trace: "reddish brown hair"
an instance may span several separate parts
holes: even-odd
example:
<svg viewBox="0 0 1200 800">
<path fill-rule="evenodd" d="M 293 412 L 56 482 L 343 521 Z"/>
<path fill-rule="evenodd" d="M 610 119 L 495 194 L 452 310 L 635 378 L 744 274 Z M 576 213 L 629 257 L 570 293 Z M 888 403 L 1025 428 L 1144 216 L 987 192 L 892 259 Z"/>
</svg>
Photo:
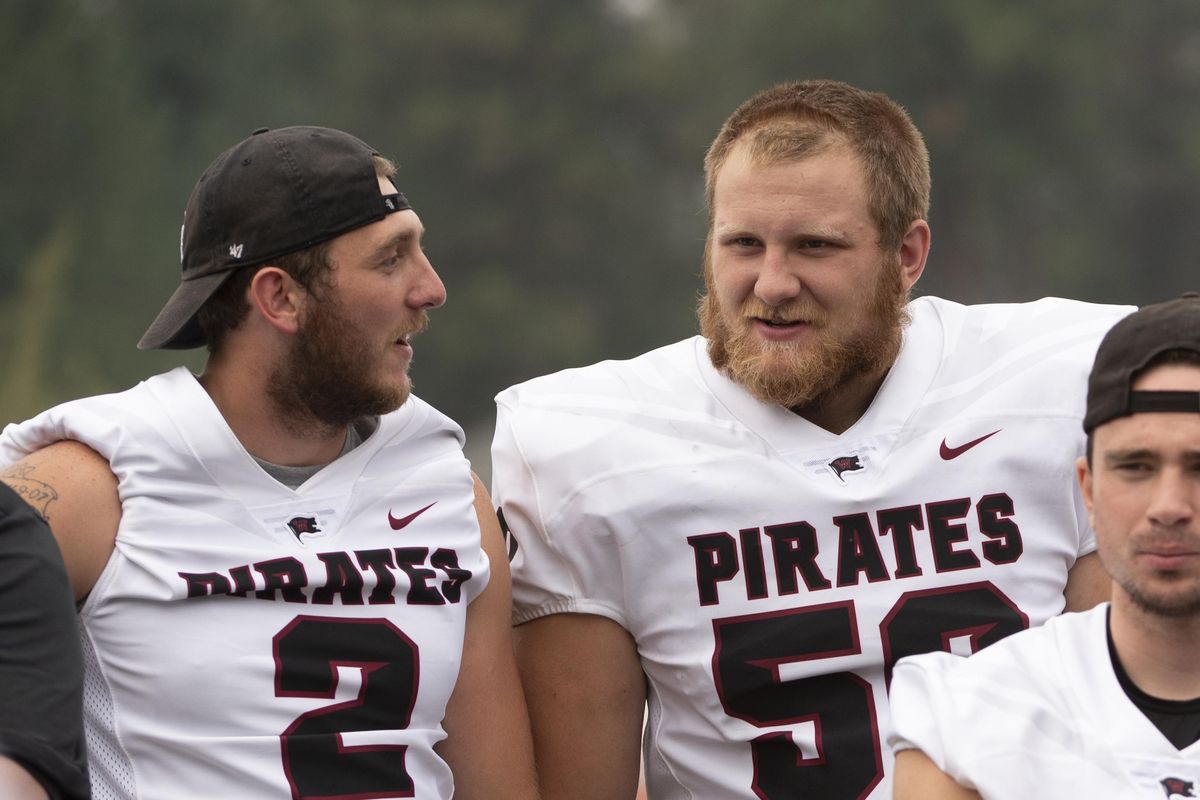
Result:
<svg viewBox="0 0 1200 800">
<path fill-rule="evenodd" d="M 832 80 L 812 80 L 782 84 L 758 93 L 742 104 L 725 122 L 706 154 L 704 166 L 711 227 L 715 179 L 734 146 L 745 139 L 751 145 L 753 156 L 768 164 L 810 157 L 839 140 L 845 141 L 860 158 L 867 182 L 869 210 L 878 229 L 880 246 L 886 249 L 897 248 L 912 221 L 928 217 L 930 188 L 929 159 L 922 137 L 903 108 L 881 93 L 869 92 Z"/>
</svg>

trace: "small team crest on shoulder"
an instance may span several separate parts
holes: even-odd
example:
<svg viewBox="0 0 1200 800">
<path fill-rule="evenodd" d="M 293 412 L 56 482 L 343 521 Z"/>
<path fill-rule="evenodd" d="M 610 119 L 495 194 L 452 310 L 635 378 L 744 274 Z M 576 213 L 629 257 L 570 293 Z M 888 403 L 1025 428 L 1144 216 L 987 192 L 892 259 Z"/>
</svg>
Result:
<svg viewBox="0 0 1200 800">
<path fill-rule="evenodd" d="M 1175 777 L 1168 777 L 1160 780 L 1161 785 L 1167 798 L 1176 797 L 1192 798 L 1197 796 L 1194 792 L 1194 782 Z"/>
<path fill-rule="evenodd" d="M 314 516 L 294 516 L 285 523 L 289 529 L 299 542 L 302 535 L 319 533 L 322 531 L 318 526 L 317 518 Z"/>
</svg>

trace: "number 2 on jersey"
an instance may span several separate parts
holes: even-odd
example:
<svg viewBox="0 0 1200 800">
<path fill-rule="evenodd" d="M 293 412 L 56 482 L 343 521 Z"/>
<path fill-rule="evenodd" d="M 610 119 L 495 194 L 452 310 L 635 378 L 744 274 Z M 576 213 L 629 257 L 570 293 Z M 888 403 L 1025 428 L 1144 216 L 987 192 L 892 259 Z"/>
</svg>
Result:
<svg viewBox="0 0 1200 800">
<path fill-rule="evenodd" d="M 403 729 L 409 725 L 417 693 L 418 647 L 388 620 L 313 617 L 300 615 L 274 637 L 276 697 L 334 698 L 338 682 L 338 666 L 359 667 L 363 680 L 356 698 L 303 713 L 281 735 L 283 766 L 295 800 L 315 800 L 319 798 L 375 798 L 412 797 L 414 786 L 405 766 L 406 745 L 378 744 L 347 747 L 341 737 L 347 732 Z"/>
<path fill-rule="evenodd" d="M 880 738 L 871 682 L 852 672 L 837 672 L 786 681 L 780 679 L 779 665 L 861 654 L 854 601 L 841 602 L 714 620 L 715 649 L 712 661 L 717 693 L 727 714 L 761 728 L 788 726 L 811 720 L 816 730 L 816 755 L 803 755 L 786 729 L 764 734 L 751 741 L 754 795 L 763 800 L 862 800 L 884 778 Z M 903 594 L 880 623 L 885 678 L 889 683 L 894 662 L 907 655 L 946 649 L 952 638 L 968 638 L 973 652 L 1029 626 L 1027 616 L 989 581 Z"/>
</svg>

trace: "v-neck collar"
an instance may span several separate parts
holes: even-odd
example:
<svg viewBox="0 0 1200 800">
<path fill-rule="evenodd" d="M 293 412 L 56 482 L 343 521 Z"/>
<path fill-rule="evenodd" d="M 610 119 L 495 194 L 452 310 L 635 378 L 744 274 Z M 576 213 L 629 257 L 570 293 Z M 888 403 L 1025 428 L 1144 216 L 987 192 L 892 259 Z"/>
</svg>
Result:
<svg viewBox="0 0 1200 800">
<path fill-rule="evenodd" d="M 834 434 L 781 406 L 762 402 L 713 366 L 708 356 L 706 339 L 695 338 L 694 354 L 701 377 L 710 392 L 732 416 L 779 452 L 800 452 L 833 448 L 897 430 L 909 420 L 932 383 L 942 361 L 944 338 L 935 310 L 930 304 L 916 302 L 909 305 L 912 321 L 903 331 L 901 348 L 896 360 L 864 414 L 842 434 Z"/>
<path fill-rule="evenodd" d="M 241 497 L 246 504 L 277 502 L 283 492 L 298 497 L 326 491 L 329 481 L 336 481 L 342 472 L 341 465 L 359 471 L 373 455 L 372 442 L 387 441 L 413 420 L 413 403 L 405 403 L 398 411 L 383 416 L 375 432 L 359 446 L 327 465 L 294 490 L 269 475 L 246 450 L 199 381 L 186 367 L 178 367 L 148 383 L 150 388 L 166 409 L 182 439 L 215 483 L 232 495 Z"/>
</svg>

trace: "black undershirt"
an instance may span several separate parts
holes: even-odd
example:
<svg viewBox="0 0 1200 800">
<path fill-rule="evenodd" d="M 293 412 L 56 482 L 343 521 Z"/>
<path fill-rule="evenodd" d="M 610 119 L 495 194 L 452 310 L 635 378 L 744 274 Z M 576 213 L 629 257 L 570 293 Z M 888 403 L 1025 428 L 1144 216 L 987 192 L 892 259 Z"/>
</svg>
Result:
<svg viewBox="0 0 1200 800">
<path fill-rule="evenodd" d="M 1136 686 L 1126 673 L 1116 652 L 1109 623 L 1107 627 L 1107 639 L 1109 654 L 1117 679 L 1128 697 L 1135 705 L 1177 749 L 1182 750 L 1200 739 L 1200 698 L 1179 701 L 1167 700 L 1151 696 Z"/>
</svg>

